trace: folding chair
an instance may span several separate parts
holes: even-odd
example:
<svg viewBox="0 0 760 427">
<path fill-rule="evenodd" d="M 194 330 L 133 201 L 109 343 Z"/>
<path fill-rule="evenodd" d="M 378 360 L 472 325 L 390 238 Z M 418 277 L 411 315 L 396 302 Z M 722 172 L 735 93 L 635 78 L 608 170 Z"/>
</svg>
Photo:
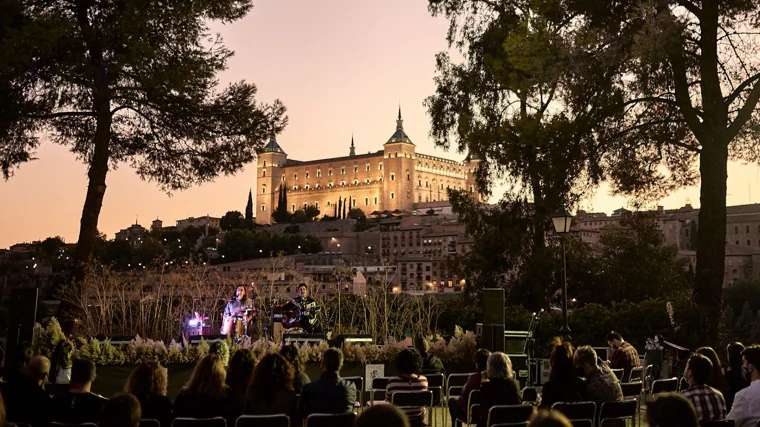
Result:
<svg viewBox="0 0 760 427">
<path fill-rule="evenodd" d="M 600 422 L 600 427 L 604 427 L 606 425 L 625 425 L 625 420 L 630 419 L 632 420 L 632 425 L 635 425 L 638 406 L 636 399 L 632 400 L 628 400 L 602 403 L 599 416 Z"/>
<path fill-rule="evenodd" d="M 460 395 L 463 389 L 469 378 L 473 373 L 465 373 L 463 374 L 449 374 L 445 383 L 445 396 L 444 403 L 448 405 L 449 400 L 452 396 L 456 396 Z M 444 411 L 444 424 L 445 426 L 448 418 L 448 411 Z"/>
<path fill-rule="evenodd" d="M 371 405 L 375 403 L 375 392 L 383 392 L 383 399 L 377 399 L 380 400 L 384 400 L 384 396 L 387 385 L 391 377 L 378 377 L 372 379 L 371 387 L 370 392 L 370 402 L 367 403 Z"/>
<path fill-rule="evenodd" d="M 427 411 L 428 417 L 428 425 L 432 425 L 433 399 L 434 392 L 430 390 L 424 391 L 394 391 L 391 396 L 391 403 L 396 406 L 402 409 L 416 409 L 420 408 Z"/>
<path fill-rule="evenodd" d="M 688 380 L 684 377 L 682 377 L 679 382 L 678 385 L 678 392 L 681 392 L 689 388 Z"/>
<path fill-rule="evenodd" d="M 678 387 L 678 379 L 674 377 L 673 378 L 656 380 L 652 383 L 650 395 L 650 398 L 658 394 L 663 393 L 672 392 L 676 392 Z"/>
<path fill-rule="evenodd" d="M 141 419 L 139 423 L 139 427 L 161 427 L 161 425 L 159 421 L 155 419 Z"/>
<path fill-rule="evenodd" d="M 700 422 L 700 427 L 733 427 L 735 426 L 735 422 L 734 420 L 726 419 L 722 419 L 724 420 L 704 421 Z M 757 423 L 760 424 L 760 422 Z"/>
<path fill-rule="evenodd" d="M 473 413 L 475 409 L 480 407 L 481 397 L 481 390 L 474 390 L 470 392 L 468 397 L 467 412 L 467 425 L 473 424 Z"/>
<path fill-rule="evenodd" d="M 306 420 L 305 427 L 353 427 L 355 422 L 356 416 L 353 412 L 342 414 L 313 414 L 308 416 Z"/>
<path fill-rule="evenodd" d="M 352 377 L 340 377 L 344 380 L 350 382 L 354 384 L 356 388 L 356 397 L 357 399 L 354 404 L 355 411 L 364 406 L 363 396 L 364 382 L 364 378 L 360 376 L 354 376 Z"/>
<path fill-rule="evenodd" d="M 592 401 L 586 401 L 584 402 L 559 402 L 555 403 L 551 406 L 552 411 L 557 411 L 561 413 L 571 420 L 591 420 L 593 424 L 596 419 L 596 403 Z"/>
<path fill-rule="evenodd" d="M 237 418 L 235 423 L 235 427 L 290 427 L 290 420 L 288 416 L 284 414 L 274 414 L 272 415 L 243 415 Z"/>
<path fill-rule="evenodd" d="M 518 423 L 527 423 L 534 412 L 534 407 L 530 404 L 523 404 L 519 405 L 499 405 L 491 407 L 489 410 L 487 418 L 486 427 L 491 427 L 495 425 L 510 425 Z"/>
<path fill-rule="evenodd" d="M 530 403 L 534 405 L 532 406 L 537 406 L 539 398 L 539 395 L 542 389 L 542 386 L 528 386 L 523 388 L 521 393 L 522 397 L 522 403 Z"/>
<path fill-rule="evenodd" d="M 644 392 L 645 396 L 649 396 L 651 391 L 652 384 L 654 380 L 654 368 L 651 364 L 646 366 L 643 373 L 644 379 Z"/>
<path fill-rule="evenodd" d="M 444 390 L 445 378 L 442 373 L 435 373 L 433 374 L 424 375 L 427 379 L 428 383 L 428 390 L 433 391 L 433 407 L 439 407 L 443 408 L 444 394 Z M 434 418 L 434 425 L 437 420 L 437 411 L 433 410 Z M 444 410 L 444 417 L 448 411 Z M 446 419 L 444 418 L 444 424 Z"/>
<path fill-rule="evenodd" d="M 628 382 L 642 382 L 643 380 L 643 372 L 644 368 L 642 367 L 636 367 L 631 370 L 628 380 Z"/>
<path fill-rule="evenodd" d="M 612 373 L 615 375 L 619 382 L 622 382 L 623 380 L 624 373 L 624 369 L 611 369 Z"/>
<path fill-rule="evenodd" d="M 97 427 L 97 424 L 93 423 L 69 423 L 51 422 L 50 425 L 52 427 Z"/>
<path fill-rule="evenodd" d="M 175 418 L 172 423 L 170 427 L 227 427 L 226 420 L 221 417 L 215 417 L 213 418 L 202 419 L 190 418 Z"/>
</svg>

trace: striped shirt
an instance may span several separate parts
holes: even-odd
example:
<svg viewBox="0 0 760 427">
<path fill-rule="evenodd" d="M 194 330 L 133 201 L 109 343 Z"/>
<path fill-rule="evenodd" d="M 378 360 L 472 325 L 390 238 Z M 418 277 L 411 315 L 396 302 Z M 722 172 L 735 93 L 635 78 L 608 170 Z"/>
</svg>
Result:
<svg viewBox="0 0 760 427">
<path fill-rule="evenodd" d="M 707 421 L 714 421 L 721 420 L 726 418 L 726 409 L 723 395 L 717 390 L 705 385 L 693 385 L 682 392 L 683 396 L 690 400 L 696 409 L 697 417 L 700 422 Z"/>
<path fill-rule="evenodd" d="M 392 377 L 389 381 L 386 388 L 386 401 L 390 402 L 392 398 L 393 393 L 397 391 L 424 391 L 428 390 L 428 382 L 425 376 L 420 375 L 416 377 L 408 377 L 404 378 L 400 377 Z M 425 412 L 424 408 L 406 408 L 404 410 L 409 420 L 411 425 L 423 425 L 425 417 Z"/>
</svg>

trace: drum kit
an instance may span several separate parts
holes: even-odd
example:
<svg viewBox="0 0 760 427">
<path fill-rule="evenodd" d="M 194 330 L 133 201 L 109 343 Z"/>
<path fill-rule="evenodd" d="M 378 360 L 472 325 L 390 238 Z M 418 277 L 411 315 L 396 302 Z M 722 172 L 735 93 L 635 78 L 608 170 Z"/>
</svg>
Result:
<svg viewBox="0 0 760 427">
<path fill-rule="evenodd" d="M 232 315 L 224 318 L 221 330 L 221 334 L 226 335 L 232 335 L 236 337 L 238 342 L 245 337 L 249 337 L 249 327 L 250 321 L 257 311 L 252 308 L 248 309 L 244 309 L 238 310 Z M 234 329 L 234 335 L 233 332 L 233 327 Z"/>
</svg>

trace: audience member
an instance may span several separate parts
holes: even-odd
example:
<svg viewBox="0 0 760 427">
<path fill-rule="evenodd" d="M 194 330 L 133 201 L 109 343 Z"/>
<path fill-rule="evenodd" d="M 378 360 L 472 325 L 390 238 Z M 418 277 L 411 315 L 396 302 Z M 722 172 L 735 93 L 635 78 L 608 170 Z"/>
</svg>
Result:
<svg viewBox="0 0 760 427">
<path fill-rule="evenodd" d="M 608 334 L 607 339 L 608 345 L 614 349 L 614 350 L 611 356 L 609 365 L 611 369 L 624 369 L 622 380 L 627 381 L 630 377 L 631 369 L 641 366 L 638 352 L 631 344 L 625 341 L 620 333 L 613 331 Z"/>
<path fill-rule="evenodd" d="M 9 423 L 6 423 L 6 408 L 2 397 L 0 394 L 0 427 L 14 427 L 16 426 Z"/>
<path fill-rule="evenodd" d="M 568 342 L 563 342 L 558 339 L 553 342 L 553 347 L 550 358 L 550 368 L 549 381 L 543 384 L 542 391 L 541 402 L 540 407 L 549 408 L 556 402 L 575 402 L 587 400 L 589 398 L 585 382 L 577 374 L 573 360 L 574 353 L 572 344 Z"/>
<path fill-rule="evenodd" d="M 321 374 L 319 379 L 303 386 L 298 406 L 298 412 L 301 418 L 305 419 L 308 415 L 315 413 L 340 414 L 352 412 L 356 401 L 357 392 L 355 384 L 341 379 L 339 373 L 343 365 L 343 354 L 339 349 L 331 348 L 323 352 L 321 363 Z"/>
<path fill-rule="evenodd" d="M 73 366 L 72 358 L 74 351 L 74 346 L 72 342 L 64 339 L 64 340 L 59 341 L 54 350 L 51 362 L 51 371 L 50 380 L 51 384 L 69 384 L 70 382 L 72 366 Z"/>
<path fill-rule="evenodd" d="M 227 394 L 227 388 L 225 384 L 226 372 L 221 360 L 216 354 L 209 354 L 202 358 L 196 366 L 189 380 L 182 389 L 174 404 L 174 417 L 205 418 L 222 417 L 226 419 L 228 425 L 234 425 L 235 420 L 240 414 L 240 410 L 237 405 Z"/>
<path fill-rule="evenodd" d="M 8 382 L 14 382 L 24 377 L 24 369 L 34 356 L 32 345 L 29 341 L 23 341 L 18 347 L 16 351 L 16 358 L 15 363 L 11 366 L 5 365 L 5 371 L 3 377 L 3 381 Z"/>
<path fill-rule="evenodd" d="M 143 418 L 157 420 L 165 427 L 169 427 L 172 420 L 172 403 L 166 395 L 167 393 L 168 377 L 166 368 L 162 367 L 158 362 L 143 362 L 134 369 L 127 381 L 124 392 L 132 395 L 139 401 Z"/>
<path fill-rule="evenodd" d="M 726 410 L 724 398 L 721 392 L 708 385 L 712 374 L 714 373 L 713 365 L 709 358 L 701 354 L 697 353 L 692 356 L 688 361 L 684 376 L 688 383 L 689 387 L 682 392 L 683 396 L 690 400 L 694 406 L 696 411 L 697 417 L 700 422 L 721 420 L 725 418 L 726 414 Z"/>
<path fill-rule="evenodd" d="M 452 427 L 460 426 L 462 421 L 466 421 L 468 408 L 467 407 L 470 394 L 473 390 L 480 390 L 481 384 L 487 365 L 488 358 L 492 353 L 486 349 L 478 349 L 473 358 L 475 366 L 476 372 L 470 375 L 459 396 L 457 397 L 451 397 L 448 403 L 449 410 L 452 422 Z M 478 411 L 475 415 L 479 418 L 482 414 Z"/>
<path fill-rule="evenodd" d="M 114 397 L 110 399 L 103 405 L 98 424 L 99 427 L 138 427 L 143 416 L 140 403 L 134 395 L 126 393 Z"/>
<path fill-rule="evenodd" d="M 420 374 L 422 366 L 422 357 L 416 349 L 404 349 L 397 355 L 396 362 L 396 366 L 397 376 L 390 378 L 386 388 L 386 401 L 391 402 L 394 393 L 400 391 L 426 391 L 428 388 L 427 378 Z M 412 426 L 419 426 L 424 425 L 425 413 L 424 408 L 405 408 L 404 410 Z"/>
<path fill-rule="evenodd" d="M 398 408 L 392 405 L 375 405 L 363 411 L 356 421 L 355 427 L 410 427 L 410 423 L 406 415 Z"/>
<path fill-rule="evenodd" d="M 51 397 L 42 389 L 50 372 L 50 362 L 46 357 L 38 356 L 30 359 L 24 368 L 23 375 L 16 378 L 13 382 L 0 384 L 0 391 L 6 405 L 6 417 L 9 422 L 30 424 L 34 427 L 46 427 L 51 420 Z"/>
<path fill-rule="evenodd" d="M 293 390 L 294 368 L 285 358 L 278 354 L 268 354 L 261 359 L 255 369 L 245 401 L 245 414 L 256 415 L 279 414 L 287 414 L 291 419 L 291 424 L 298 425 L 297 414 L 297 407 L 298 399 L 296 394 Z"/>
<path fill-rule="evenodd" d="M 731 409 L 727 418 L 734 420 L 736 427 L 746 427 L 755 426 L 760 420 L 760 345 L 751 345 L 742 352 L 743 360 L 743 369 L 749 377 L 750 381 L 750 385 L 742 390 L 737 392 Z"/>
<path fill-rule="evenodd" d="M 231 358 L 226 378 L 226 383 L 228 387 L 228 394 L 238 405 L 242 412 L 245 405 L 247 391 L 252 378 L 255 365 L 255 361 L 253 357 L 253 353 L 248 348 L 242 348 L 234 352 Z"/>
<path fill-rule="evenodd" d="M 602 403 L 610 401 L 619 401 L 623 399 L 622 390 L 619 382 L 614 374 L 605 364 L 599 365 L 597 355 L 594 349 L 589 346 L 581 346 L 576 350 L 573 360 L 579 374 L 586 378 L 586 386 L 589 399 L 597 403 L 597 407 L 601 407 Z"/>
<path fill-rule="evenodd" d="M 572 427 L 572 424 L 566 416 L 559 412 L 542 409 L 533 415 L 529 423 L 529 427 Z"/>
<path fill-rule="evenodd" d="M 481 384 L 481 402 L 482 414 L 478 425 L 485 425 L 485 419 L 491 407 L 499 405 L 516 405 L 521 403 L 521 393 L 519 383 L 515 380 L 510 358 L 505 354 L 501 352 L 494 352 L 488 357 L 486 372 L 486 377 Z"/>
<path fill-rule="evenodd" d="M 747 387 L 749 383 L 742 368 L 742 353 L 745 347 L 741 342 L 733 342 L 727 345 L 727 359 L 728 363 L 725 369 L 725 376 L 729 385 L 729 391 L 724 394 L 727 409 L 729 410 L 733 407 L 734 398 L 737 392 Z"/>
<path fill-rule="evenodd" d="M 707 385 L 718 391 L 724 395 L 731 390 L 723 372 L 722 365 L 718 356 L 714 349 L 710 347 L 701 347 L 696 350 L 695 353 L 707 357 L 710 361 L 712 365 L 712 372 Z"/>
<path fill-rule="evenodd" d="M 698 427 L 699 425 L 694 407 L 689 400 L 682 395 L 677 393 L 664 393 L 659 395 L 651 402 L 647 405 L 646 416 L 649 427 Z"/>
<path fill-rule="evenodd" d="M 73 362 L 69 390 L 58 392 L 53 398 L 53 421 L 69 424 L 94 423 L 98 421 L 102 407 L 107 399 L 91 392 L 91 386 L 96 377 L 96 368 L 93 362 L 88 360 L 77 360 Z"/>
<path fill-rule="evenodd" d="M 414 343 L 415 348 L 420 354 L 422 358 L 422 363 L 421 374 L 437 374 L 445 372 L 442 362 L 439 358 L 429 353 L 429 342 L 423 337 L 418 337 Z"/>
<path fill-rule="evenodd" d="M 279 353 L 295 367 L 295 373 L 293 385 L 293 389 L 295 393 L 300 394 L 304 385 L 309 384 L 311 381 L 309 377 L 304 373 L 305 369 L 304 362 L 299 353 L 298 348 L 291 344 L 282 347 Z"/>
</svg>

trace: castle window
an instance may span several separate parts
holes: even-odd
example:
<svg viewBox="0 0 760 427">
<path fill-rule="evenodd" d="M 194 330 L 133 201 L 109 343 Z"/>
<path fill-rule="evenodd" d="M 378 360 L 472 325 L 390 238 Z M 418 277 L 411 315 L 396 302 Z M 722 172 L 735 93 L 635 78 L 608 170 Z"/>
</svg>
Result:
<svg viewBox="0 0 760 427">
<path fill-rule="evenodd" d="M 418 186 L 421 187 L 422 185 L 422 181 L 420 180 L 418 180 Z"/>
<path fill-rule="evenodd" d="M 396 158 L 398 158 L 398 152 L 396 152 L 395 155 Z"/>
<path fill-rule="evenodd" d="M 333 174 L 332 168 L 331 167 L 328 171 L 328 176 L 332 176 Z"/>
<path fill-rule="evenodd" d="M 370 184 L 370 180 L 368 177 L 365 181 L 366 184 Z"/>
<path fill-rule="evenodd" d="M 327 206 L 330 207 L 331 205 L 331 201 L 327 201 Z"/>
<path fill-rule="evenodd" d="M 384 164 L 380 163 L 378 165 L 378 170 L 383 170 L 383 165 Z"/>
<path fill-rule="evenodd" d="M 474 191 L 472 184 L 469 188 L 469 193 L 473 193 Z"/>
<path fill-rule="evenodd" d="M 285 175 L 282 175 L 281 178 L 281 182 L 285 182 Z"/>
<path fill-rule="evenodd" d="M 317 200 L 315 203 L 315 206 L 318 210 L 319 208 L 319 203 Z"/>
<path fill-rule="evenodd" d="M 293 188 L 293 190 L 298 190 L 298 185 L 294 185 Z"/>
<path fill-rule="evenodd" d="M 354 173 L 357 173 L 358 171 L 358 166 L 354 166 Z"/>
<path fill-rule="evenodd" d="M 296 208 L 296 205 L 294 204 L 292 204 L 291 209 L 292 212 L 295 212 Z"/>
<path fill-rule="evenodd" d="M 298 174 L 296 173 L 294 173 L 294 180 L 297 180 L 298 178 Z"/>
<path fill-rule="evenodd" d="M 378 198 L 376 197 L 374 197 L 374 204 L 377 205 L 378 203 Z"/>
<path fill-rule="evenodd" d="M 356 180 L 353 180 L 353 184 L 356 185 L 358 184 L 358 180 L 354 179 Z"/>
<path fill-rule="evenodd" d="M 750 233 L 750 225 L 746 225 L 745 227 L 745 231 L 746 233 Z"/>
<path fill-rule="evenodd" d="M 262 194 L 266 194 L 266 184 L 265 184 L 263 185 L 262 186 Z"/>
<path fill-rule="evenodd" d="M 317 177 L 321 177 L 321 171 L 319 168 L 316 173 L 317 175 Z"/>
<path fill-rule="evenodd" d="M 311 189 L 310 188 L 309 184 L 306 184 L 304 188 L 307 190 Z"/>
<path fill-rule="evenodd" d="M 344 175 L 345 173 L 345 167 L 341 167 L 341 174 Z"/>
<path fill-rule="evenodd" d="M 341 181 L 341 186 L 345 186 L 345 181 Z"/>
<path fill-rule="evenodd" d="M 371 165 L 369 164 L 367 164 L 365 168 L 365 169 L 368 173 L 370 171 Z"/>
<path fill-rule="evenodd" d="M 328 185 L 329 188 L 332 188 L 333 187 L 333 183 L 331 182 L 329 182 Z"/>
<path fill-rule="evenodd" d="M 378 182 L 383 182 L 383 177 L 379 177 L 378 180 Z"/>
<path fill-rule="evenodd" d="M 306 179 L 309 179 L 310 176 L 309 172 L 306 172 L 305 175 Z"/>
<path fill-rule="evenodd" d="M 369 205 L 369 198 L 367 198 L 365 197 L 364 201 L 364 205 L 367 206 Z"/>
<path fill-rule="evenodd" d="M 351 205 L 352 207 L 356 207 L 357 205 L 357 201 L 354 197 L 354 199 L 351 199 Z"/>
<path fill-rule="evenodd" d="M 393 199 L 395 199 L 395 193 L 391 192 L 390 194 L 390 198 Z"/>
<path fill-rule="evenodd" d="M 315 186 L 315 188 L 318 188 L 316 189 L 320 188 L 320 183 L 316 183 Z"/>
<path fill-rule="evenodd" d="M 261 211 L 264 212 L 266 210 L 265 205 L 266 204 L 262 204 L 261 207 Z"/>
<path fill-rule="evenodd" d="M 266 177 L 266 170 L 265 168 L 262 172 L 262 176 L 265 177 Z"/>
<path fill-rule="evenodd" d="M 263 162 L 263 167 L 266 168 L 267 164 L 265 159 Z"/>
<path fill-rule="evenodd" d="M 407 181 L 410 181 L 411 177 L 410 179 L 410 173 L 407 173 Z"/>
<path fill-rule="evenodd" d="M 395 174 L 393 171 L 390 176 L 391 180 L 391 181 L 395 181 Z"/>
<path fill-rule="evenodd" d="M 429 181 L 425 181 L 425 186 L 426 188 L 429 187 Z"/>
</svg>

